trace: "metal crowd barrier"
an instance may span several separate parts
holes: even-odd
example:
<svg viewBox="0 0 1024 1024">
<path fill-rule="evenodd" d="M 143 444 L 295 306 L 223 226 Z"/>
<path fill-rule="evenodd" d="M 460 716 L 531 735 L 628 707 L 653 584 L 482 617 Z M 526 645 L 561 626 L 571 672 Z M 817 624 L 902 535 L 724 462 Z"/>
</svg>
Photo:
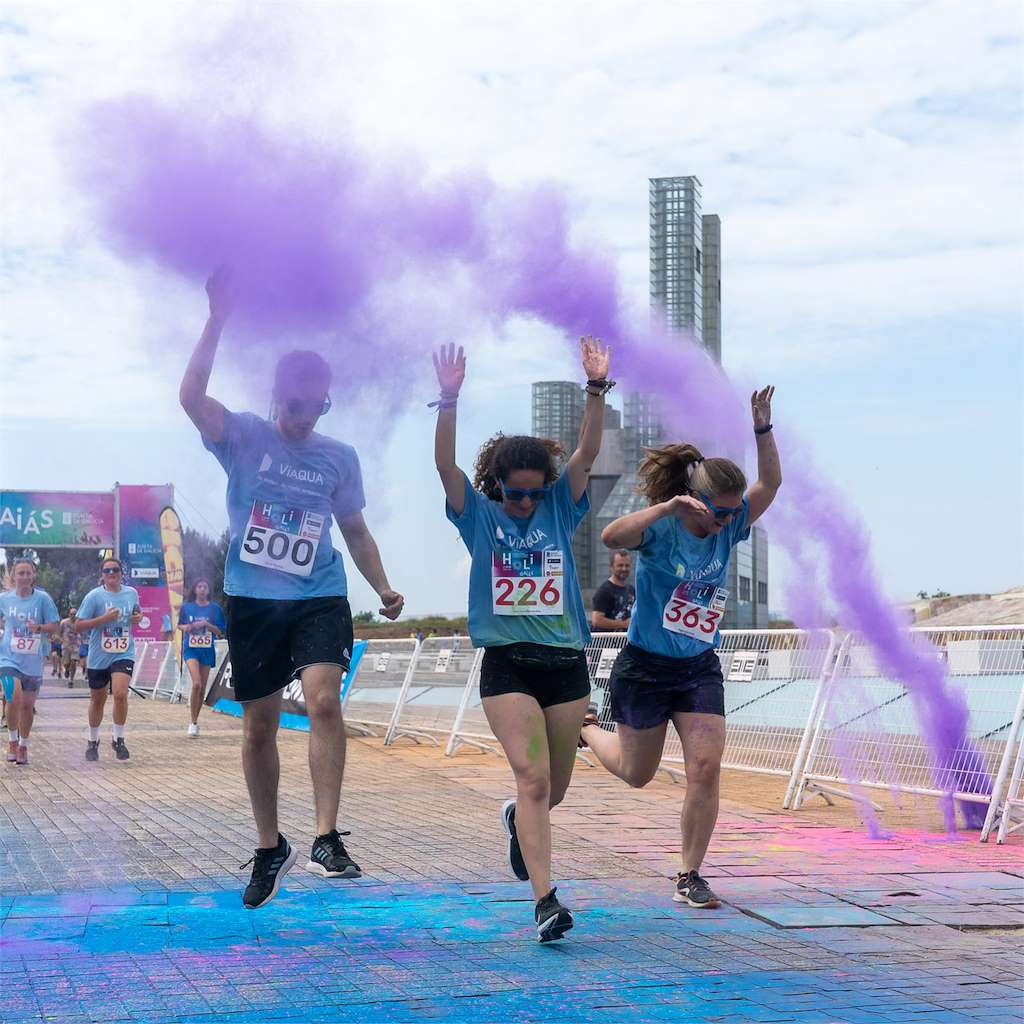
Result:
<svg viewBox="0 0 1024 1024">
<path fill-rule="evenodd" d="M 415 668 L 420 646 L 419 641 L 410 639 L 370 639 L 351 683 L 346 690 L 343 705 L 346 727 L 367 736 L 378 736 L 377 730 L 386 731 Z"/>
<path fill-rule="evenodd" d="M 913 628 L 909 633 L 922 658 L 936 658 L 947 665 L 947 688 L 962 699 L 968 715 L 966 737 L 944 763 L 936 764 L 921 730 L 915 697 L 901 682 L 888 678 L 875 663 L 872 651 L 858 634 L 847 634 L 838 649 L 835 667 L 810 726 L 810 740 L 803 764 L 794 764 L 794 777 L 785 806 L 799 807 L 809 794 L 865 800 L 858 788 L 892 789 L 896 792 L 940 797 L 949 795 L 964 803 L 987 804 L 998 810 L 1005 773 L 998 770 L 1008 759 L 1007 750 L 1019 729 L 1019 715 L 1024 672 L 1024 626 L 999 627 Z"/>
</svg>

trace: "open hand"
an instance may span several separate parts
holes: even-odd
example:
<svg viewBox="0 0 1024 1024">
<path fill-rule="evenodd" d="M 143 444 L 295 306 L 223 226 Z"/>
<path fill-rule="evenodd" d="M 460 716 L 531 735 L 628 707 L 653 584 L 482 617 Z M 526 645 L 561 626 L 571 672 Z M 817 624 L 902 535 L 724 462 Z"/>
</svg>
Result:
<svg viewBox="0 0 1024 1024">
<path fill-rule="evenodd" d="M 222 321 L 226 320 L 233 308 L 236 296 L 236 292 L 233 284 L 231 270 L 226 265 L 222 265 L 210 276 L 206 283 L 206 291 L 208 295 L 210 314 L 212 318 Z"/>
<path fill-rule="evenodd" d="M 465 376 L 466 361 L 462 345 L 456 353 L 454 342 L 446 346 L 442 345 L 437 353 L 433 353 L 433 363 L 442 394 L 446 397 L 453 397 L 458 394 Z"/>
<path fill-rule="evenodd" d="M 761 390 L 753 392 L 751 398 L 751 409 L 754 428 L 758 429 L 769 426 L 771 422 L 771 401 L 774 394 L 775 386 L 767 386 Z"/>
<path fill-rule="evenodd" d="M 591 335 L 580 339 L 581 345 L 582 365 L 588 380 L 599 380 L 607 378 L 609 370 L 611 346 L 605 346 L 600 339 L 594 339 Z"/>
<path fill-rule="evenodd" d="M 380 615 L 391 620 L 396 620 L 401 613 L 404 603 L 404 597 L 400 594 L 391 590 L 386 590 L 379 595 L 383 605 L 379 610 Z"/>
</svg>

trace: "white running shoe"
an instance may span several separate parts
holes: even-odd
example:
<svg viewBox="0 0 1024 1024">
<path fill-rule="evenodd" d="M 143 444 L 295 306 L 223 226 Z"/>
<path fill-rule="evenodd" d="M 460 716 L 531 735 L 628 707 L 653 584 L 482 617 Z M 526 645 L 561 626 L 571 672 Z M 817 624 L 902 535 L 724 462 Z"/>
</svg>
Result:
<svg viewBox="0 0 1024 1024">
<path fill-rule="evenodd" d="M 190 738 L 194 738 L 199 736 L 200 732 L 198 724 L 194 723 L 190 723 L 188 727 L 187 733 Z"/>
</svg>

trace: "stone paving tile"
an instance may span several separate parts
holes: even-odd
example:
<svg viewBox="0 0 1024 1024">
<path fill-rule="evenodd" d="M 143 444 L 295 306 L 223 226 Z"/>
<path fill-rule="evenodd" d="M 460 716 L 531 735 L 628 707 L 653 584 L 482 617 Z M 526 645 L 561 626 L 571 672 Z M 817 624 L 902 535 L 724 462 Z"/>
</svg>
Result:
<svg viewBox="0 0 1024 1024">
<path fill-rule="evenodd" d="M 678 865 L 679 786 L 662 780 L 639 794 L 596 769 L 581 769 L 553 822 L 559 892 L 577 912 L 577 927 L 565 942 L 541 948 L 533 937 L 529 888 L 508 878 L 497 811 L 511 787 L 506 763 L 489 755 L 445 759 L 435 748 L 382 747 L 379 740 L 351 740 L 342 815 L 366 877 L 341 884 L 293 871 L 274 903 L 254 913 L 240 907 L 241 863 L 250 856 L 251 826 L 239 767 L 237 720 L 209 714 L 198 742 L 184 739 L 184 709 L 133 701 L 128 737 L 132 761 L 85 764 L 81 701 L 44 700 L 34 736 L 32 766 L 0 771 L 0 990 L 3 1021 L 144 1021 L 156 1024 L 285 1021 L 579 1021 L 814 1022 L 1009 1021 L 1021 1007 L 1024 974 L 1020 954 L 1024 902 L 1021 842 L 1001 847 L 905 829 L 888 842 L 875 842 L 839 817 L 832 823 L 726 801 L 706 869 L 726 904 L 707 913 L 672 903 L 669 877 Z M 313 818 L 303 735 L 282 733 L 282 827 L 300 846 Z"/>
</svg>

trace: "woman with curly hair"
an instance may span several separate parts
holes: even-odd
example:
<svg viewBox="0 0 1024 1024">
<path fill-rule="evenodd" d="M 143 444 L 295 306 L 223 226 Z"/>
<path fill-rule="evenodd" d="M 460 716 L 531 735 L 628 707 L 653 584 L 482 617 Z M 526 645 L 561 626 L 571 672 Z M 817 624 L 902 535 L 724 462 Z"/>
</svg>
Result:
<svg viewBox="0 0 1024 1024">
<path fill-rule="evenodd" d="M 588 704 L 590 684 L 584 649 L 590 635 L 572 553 L 572 535 L 590 508 L 586 487 L 601 441 L 610 350 L 591 338 L 582 340 L 582 364 L 587 377 L 587 397 L 578 446 L 560 472 L 561 447 L 551 440 L 496 434 L 479 451 L 472 483 L 455 462 L 457 397 L 465 375 L 465 356 L 452 345 L 442 348 L 433 358 L 441 390 L 435 439 L 435 463 L 446 492 L 446 515 L 456 526 L 471 556 L 467 627 L 474 646 L 485 648 L 479 682 L 484 712 L 513 769 L 518 794 L 501 809 L 512 871 L 521 880 L 531 882 L 536 902 L 535 919 L 540 942 L 558 939 L 573 926 L 573 914 L 559 903 L 551 883 L 551 842 L 550 809 L 561 802 L 571 778 L 580 726 Z"/>
<path fill-rule="evenodd" d="M 606 547 L 637 550 L 636 600 L 625 646 L 616 659 L 610 679 L 612 719 L 618 724 L 615 733 L 600 728 L 594 707 L 589 708 L 580 737 L 610 772 L 634 787 L 643 787 L 654 777 L 661 759 L 669 721 L 682 741 L 687 782 L 681 821 L 682 871 L 676 877 L 673 899 L 700 908 L 716 908 L 720 903 L 699 871 L 718 817 L 720 766 L 725 743 L 724 680 L 714 643 L 728 597 L 724 585 L 731 551 L 772 502 L 782 482 L 779 456 L 771 431 L 771 401 L 775 388 L 768 387 L 750 396 L 757 447 L 758 479 L 749 489 L 741 468 L 726 458 L 705 458 L 693 444 L 674 444 L 648 450 L 638 472 L 648 508 L 615 519 L 601 534 Z"/>
</svg>

